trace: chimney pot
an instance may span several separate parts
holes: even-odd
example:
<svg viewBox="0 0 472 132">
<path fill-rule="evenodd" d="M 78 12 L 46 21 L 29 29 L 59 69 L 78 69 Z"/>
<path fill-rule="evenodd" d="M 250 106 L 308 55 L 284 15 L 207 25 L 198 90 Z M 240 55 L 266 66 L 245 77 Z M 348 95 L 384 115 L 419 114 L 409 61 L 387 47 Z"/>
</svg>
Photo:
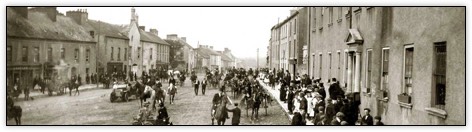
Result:
<svg viewBox="0 0 472 132">
<path fill-rule="evenodd" d="M 139 29 L 143 30 L 144 32 L 145 30 L 145 26 L 139 26 Z"/>
</svg>

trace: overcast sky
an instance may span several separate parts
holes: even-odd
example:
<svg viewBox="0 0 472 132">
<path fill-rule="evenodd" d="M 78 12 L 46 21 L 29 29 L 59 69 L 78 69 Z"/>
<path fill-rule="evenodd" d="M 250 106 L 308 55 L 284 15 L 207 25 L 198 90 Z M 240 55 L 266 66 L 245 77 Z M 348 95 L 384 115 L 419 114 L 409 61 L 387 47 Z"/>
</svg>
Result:
<svg viewBox="0 0 472 132">
<path fill-rule="evenodd" d="M 159 32 L 159 37 L 165 39 L 167 34 L 178 34 L 179 37 L 187 37 L 187 42 L 196 48 L 198 41 L 200 44 L 213 45 L 215 50 L 222 50 L 226 47 L 230 48 L 235 56 L 240 58 L 245 57 L 257 57 L 256 49 L 259 48 L 259 56 L 265 58 L 270 37 L 270 28 L 277 23 L 279 17 L 281 21 L 289 15 L 291 7 L 136 7 L 136 12 L 139 17 L 139 26 L 145 26 L 147 32 L 151 28 L 156 28 Z M 59 12 L 64 13 L 70 10 L 83 9 L 87 9 L 89 19 L 98 20 L 114 24 L 129 24 L 131 15 L 131 7 L 58 7 Z"/>
</svg>

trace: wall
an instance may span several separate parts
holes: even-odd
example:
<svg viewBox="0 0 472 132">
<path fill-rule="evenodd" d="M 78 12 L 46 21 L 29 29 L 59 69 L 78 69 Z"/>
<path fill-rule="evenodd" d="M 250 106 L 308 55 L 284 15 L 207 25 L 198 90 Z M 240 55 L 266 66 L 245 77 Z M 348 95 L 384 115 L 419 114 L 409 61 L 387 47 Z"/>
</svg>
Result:
<svg viewBox="0 0 472 132">
<path fill-rule="evenodd" d="M 133 72 L 139 77 L 141 77 L 142 71 L 142 46 L 140 42 L 140 34 L 137 26 L 134 20 L 130 24 L 128 35 L 129 40 L 130 39 L 129 43 L 129 47 L 130 45 L 132 50 L 131 53 L 131 59 L 129 65 L 131 65 L 132 69 L 132 73 Z M 141 47 L 141 51 L 138 52 L 138 47 Z M 140 58 L 138 58 L 138 53 L 140 53 Z M 138 66 L 133 66 L 135 64 Z"/>
<path fill-rule="evenodd" d="M 77 73 L 81 76 L 83 84 L 85 82 L 86 72 L 86 68 L 89 68 L 89 74 L 96 73 L 96 67 L 95 69 L 96 61 L 96 46 L 94 42 L 83 42 L 63 41 L 51 40 L 37 39 L 19 38 L 15 38 L 9 37 L 7 40 L 7 46 L 12 46 L 12 62 L 7 62 L 7 66 L 19 66 L 38 65 L 43 64 L 48 61 L 48 56 L 47 51 L 50 46 L 53 50 L 52 53 L 53 61 L 56 65 L 61 59 L 61 48 L 65 48 L 65 57 L 64 61 L 68 64 L 70 68 L 77 67 Z M 23 46 L 27 46 L 29 51 L 28 56 L 28 62 L 23 62 L 21 57 L 22 53 L 21 51 Z M 34 47 L 39 47 L 39 55 L 40 60 L 37 62 L 33 62 L 34 54 Z M 75 50 L 77 47 L 79 50 L 79 59 L 76 63 L 74 56 Z M 85 57 L 86 49 L 90 50 L 89 62 L 86 62 Z M 70 69 L 69 70 L 67 79 L 71 77 Z M 35 75 L 41 76 L 39 73 Z"/>
</svg>

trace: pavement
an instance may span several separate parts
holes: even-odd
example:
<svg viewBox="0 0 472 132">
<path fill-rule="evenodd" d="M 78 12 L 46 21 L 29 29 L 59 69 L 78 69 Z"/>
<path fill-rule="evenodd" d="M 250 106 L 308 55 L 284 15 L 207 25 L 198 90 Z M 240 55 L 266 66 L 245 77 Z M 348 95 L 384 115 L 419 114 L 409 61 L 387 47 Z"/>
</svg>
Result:
<svg viewBox="0 0 472 132">
<path fill-rule="evenodd" d="M 280 90 L 280 85 L 276 85 L 274 89 L 273 89 L 269 86 L 264 83 L 263 81 L 258 79 L 259 83 L 262 84 L 263 88 L 267 90 L 273 97 L 282 108 L 285 113 L 285 114 L 289 119 L 291 123 L 292 117 L 293 119 L 293 114 L 290 114 L 288 108 L 288 104 L 283 101 L 281 101 L 279 97 L 280 97 L 280 93 L 279 88 Z M 311 120 L 306 119 L 306 125 L 314 125 Z"/>
<path fill-rule="evenodd" d="M 99 84 L 97 88 L 97 84 L 87 84 L 79 86 L 79 90 L 80 92 L 94 89 L 103 88 L 103 84 Z M 30 97 L 34 98 L 35 99 L 40 98 L 49 97 L 46 90 L 44 94 L 38 89 L 33 89 L 35 90 L 30 91 Z M 19 95 L 18 99 L 20 99 L 24 100 L 24 95 L 23 93 Z M 66 89 L 67 94 L 69 91 L 69 89 Z M 53 94 L 54 95 L 56 95 L 55 91 Z"/>
</svg>

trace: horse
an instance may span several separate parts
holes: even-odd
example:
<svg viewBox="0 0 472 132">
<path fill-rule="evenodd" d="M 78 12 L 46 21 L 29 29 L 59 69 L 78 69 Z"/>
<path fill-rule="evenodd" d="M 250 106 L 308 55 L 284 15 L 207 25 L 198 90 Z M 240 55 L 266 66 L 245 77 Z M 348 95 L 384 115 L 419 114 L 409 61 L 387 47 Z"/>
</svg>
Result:
<svg viewBox="0 0 472 132">
<path fill-rule="evenodd" d="M 169 86 L 167 91 L 169 95 L 169 99 L 171 105 L 172 104 L 174 103 L 174 99 L 175 95 L 177 92 L 177 91 L 176 87 L 172 84 L 169 85 L 171 86 Z"/>
<path fill-rule="evenodd" d="M 227 110 L 226 105 L 228 101 L 228 97 L 226 95 L 222 95 L 220 99 L 220 103 L 219 104 L 215 104 L 217 105 L 216 108 L 212 109 L 212 117 L 213 115 L 212 121 L 212 125 L 214 124 L 214 120 L 216 120 L 218 125 L 224 125 L 227 118 L 228 118 L 228 114 Z"/>
</svg>

